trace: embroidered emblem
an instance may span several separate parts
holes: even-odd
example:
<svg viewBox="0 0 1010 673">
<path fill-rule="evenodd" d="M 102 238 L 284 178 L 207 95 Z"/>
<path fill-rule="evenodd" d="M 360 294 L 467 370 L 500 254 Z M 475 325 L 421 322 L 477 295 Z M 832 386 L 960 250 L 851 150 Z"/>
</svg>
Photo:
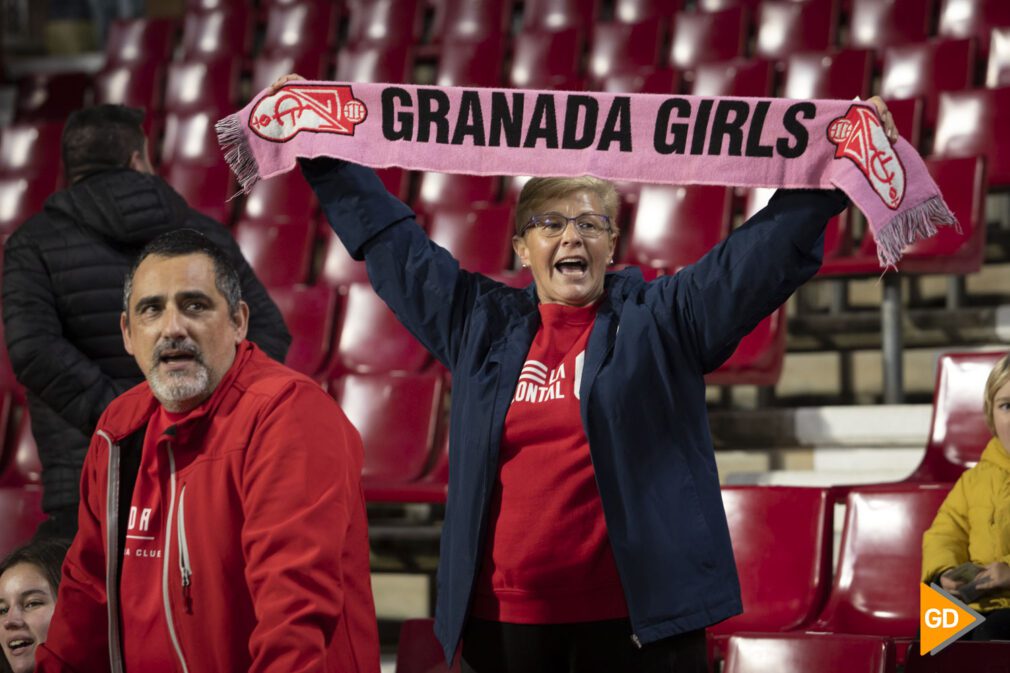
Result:
<svg viewBox="0 0 1010 673">
<path fill-rule="evenodd" d="M 848 158 L 854 162 L 883 201 L 891 209 L 897 209 L 902 201 L 905 191 L 905 171 L 896 152 L 887 138 L 884 128 L 875 113 L 867 107 L 852 105 L 844 116 L 836 118 L 828 125 L 827 134 L 830 141 L 836 145 L 835 158 Z"/>
<path fill-rule="evenodd" d="M 296 85 L 284 87 L 274 94 L 263 98 L 257 103 L 249 117 L 249 127 L 261 138 L 277 142 L 286 142 L 302 131 L 354 136 L 354 127 L 367 118 L 367 110 L 362 101 L 355 99 L 350 85 Z"/>
</svg>

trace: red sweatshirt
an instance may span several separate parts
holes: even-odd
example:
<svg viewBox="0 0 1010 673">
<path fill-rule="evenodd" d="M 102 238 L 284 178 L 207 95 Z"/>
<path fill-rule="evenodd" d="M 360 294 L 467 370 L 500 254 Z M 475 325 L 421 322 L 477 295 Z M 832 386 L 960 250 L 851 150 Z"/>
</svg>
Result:
<svg viewBox="0 0 1010 673">
<path fill-rule="evenodd" d="M 165 524 L 159 588 L 176 671 L 211 673 L 230 671 L 293 673 L 379 673 L 377 629 L 370 585 L 367 523 L 360 479 L 363 457 L 360 437 L 338 407 L 315 382 L 276 363 L 249 342 L 242 343 L 234 363 L 210 398 L 157 440 L 157 453 L 168 462 L 158 470 L 160 497 Z M 133 620 L 128 597 L 117 589 L 119 534 L 130 523 L 117 516 L 120 459 L 140 447 L 136 441 L 160 406 L 145 382 L 113 401 L 100 419 L 83 467 L 78 532 L 65 561 L 55 613 L 45 643 L 37 649 L 37 672 L 69 671 L 99 673 L 112 670 L 112 659 L 121 659 L 118 622 Z M 138 627 L 128 623 L 127 638 Z M 127 660 L 126 671 L 136 670 Z"/>
<path fill-rule="evenodd" d="M 491 499 L 488 531 L 471 613 L 476 618 L 513 623 L 562 623 L 614 619 L 628 616 L 624 596 L 607 535 L 603 512 L 580 412 L 578 395 L 584 353 L 596 314 L 596 307 L 570 307 L 558 304 L 540 304 L 541 325 L 527 355 L 505 423 L 499 459 L 498 475 Z"/>
</svg>

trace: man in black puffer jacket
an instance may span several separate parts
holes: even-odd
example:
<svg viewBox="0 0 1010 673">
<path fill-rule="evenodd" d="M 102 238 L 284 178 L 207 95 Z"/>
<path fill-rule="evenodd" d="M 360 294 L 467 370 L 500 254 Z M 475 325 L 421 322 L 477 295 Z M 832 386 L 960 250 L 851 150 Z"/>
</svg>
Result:
<svg viewBox="0 0 1010 673">
<path fill-rule="evenodd" d="M 142 127 L 143 111 L 107 104 L 73 113 L 66 123 L 61 143 L 68 188 L 49 197 L 42 212 L 25 222 L 4 244 L 3 315 L 7 346 L 14 371 L 26 390 L 33 431 L 42 464 L 43 508 L 49 518 L 41 525 L 36 537 L 72 537 L 76 531 L 80 469 L 97 420 L 111 400 L 144 379 L 135 361 L 124 349 L 120 327 L 124 279 L 131 262 L 145 244 L 164 232 L 186 226 L 201 231 L 231 257 L 241 277 L 243 297 L 250 307 L 249 338 L 276 360 L 283 361 L 291 339 L 281 315 L 252 271 L 229 232 L 222 225 L 189 208 L 183 198 L 153 172 Z"/>
</svg>

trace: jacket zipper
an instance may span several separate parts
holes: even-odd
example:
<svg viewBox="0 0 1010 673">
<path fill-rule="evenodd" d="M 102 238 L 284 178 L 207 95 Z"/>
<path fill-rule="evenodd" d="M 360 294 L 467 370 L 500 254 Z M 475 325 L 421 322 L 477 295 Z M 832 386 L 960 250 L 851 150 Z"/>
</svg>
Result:
<svg viewBox="0 0 1010 673">
<path fill-rule="evenodd" d="M 191 579 L 192 574 L 185 528 L 184 499 L 187 485 L 183 484 L 180 492 L 179 503 L 177 518 L 177 529 L 179 553 L 179 567 L 181 578 L 181 584 L 183 593 L 186 603 L 187 612 L 192 612 L 190 589 Z"/>
<path fill-rule="evenodd" d="M 118 548 L 120 465 L 120 448 L 105 431 L 99 429 L 97 433 L 107 443 L 109 452 L 107 481 L 106 520 L 107 533 L 106 548 L 106 591 L 109 639 L 108 644 L 111 673 L 123 673 L 123 668 L 119 622 L 119 591 L 118 582 L 119 552 Z"/>
<path fill-rule="evenodd" d="M 163 554 L 163 566 L 162 591 L 167 625 L 171 641 L 183 673 L 190 673 L 182 652 L 178 636 L 176 632 L 172 614 L 169 596 L 169 561 L 171 544 L 173 515 L 175 517 L 175 501 L 176 473 L 174 455 L 171 442 L 166 442 L 166 448 L 169 461 L 170 475 L 170 496 L 166 530 L 165 548 Z M 180 497 L 180 510 L 182 505 Z"/>
</svg>

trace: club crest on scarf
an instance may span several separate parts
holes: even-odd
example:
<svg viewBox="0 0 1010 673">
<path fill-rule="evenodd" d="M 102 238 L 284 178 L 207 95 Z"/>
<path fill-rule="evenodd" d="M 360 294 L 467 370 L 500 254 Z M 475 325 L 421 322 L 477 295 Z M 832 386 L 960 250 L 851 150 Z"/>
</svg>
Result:
<svg viewBox="0 0 1010 673">
<path fill-rule="evenodd" d="M 278 142 L 285 142 L 301 132 L 331 133 L 341 135 L 354 135 L 355 126 L 367 118 L 367 109 L 361 101 L 354 98 L 351 87 L 347 85 L 322 86 L 318 85 L 304 86 L 284 86 L 275 94 L 263 98 L 255 106 L 249 118 L 249 128 L 262 139 Z"/>
<path fill-rule="evenodd" d="M 905 171 L 897 154 L 887 138 L 886 133 L 876 114 L 867 107 L 852 105 L 844 116 L 836 118 L 828 125 L 827 134 L 830 141 L 836 145 L 835 159 L 848 158 L 854 162 L 886 205 L 893 210 L 900 205 L 905 193 Z"/>
</svg>

